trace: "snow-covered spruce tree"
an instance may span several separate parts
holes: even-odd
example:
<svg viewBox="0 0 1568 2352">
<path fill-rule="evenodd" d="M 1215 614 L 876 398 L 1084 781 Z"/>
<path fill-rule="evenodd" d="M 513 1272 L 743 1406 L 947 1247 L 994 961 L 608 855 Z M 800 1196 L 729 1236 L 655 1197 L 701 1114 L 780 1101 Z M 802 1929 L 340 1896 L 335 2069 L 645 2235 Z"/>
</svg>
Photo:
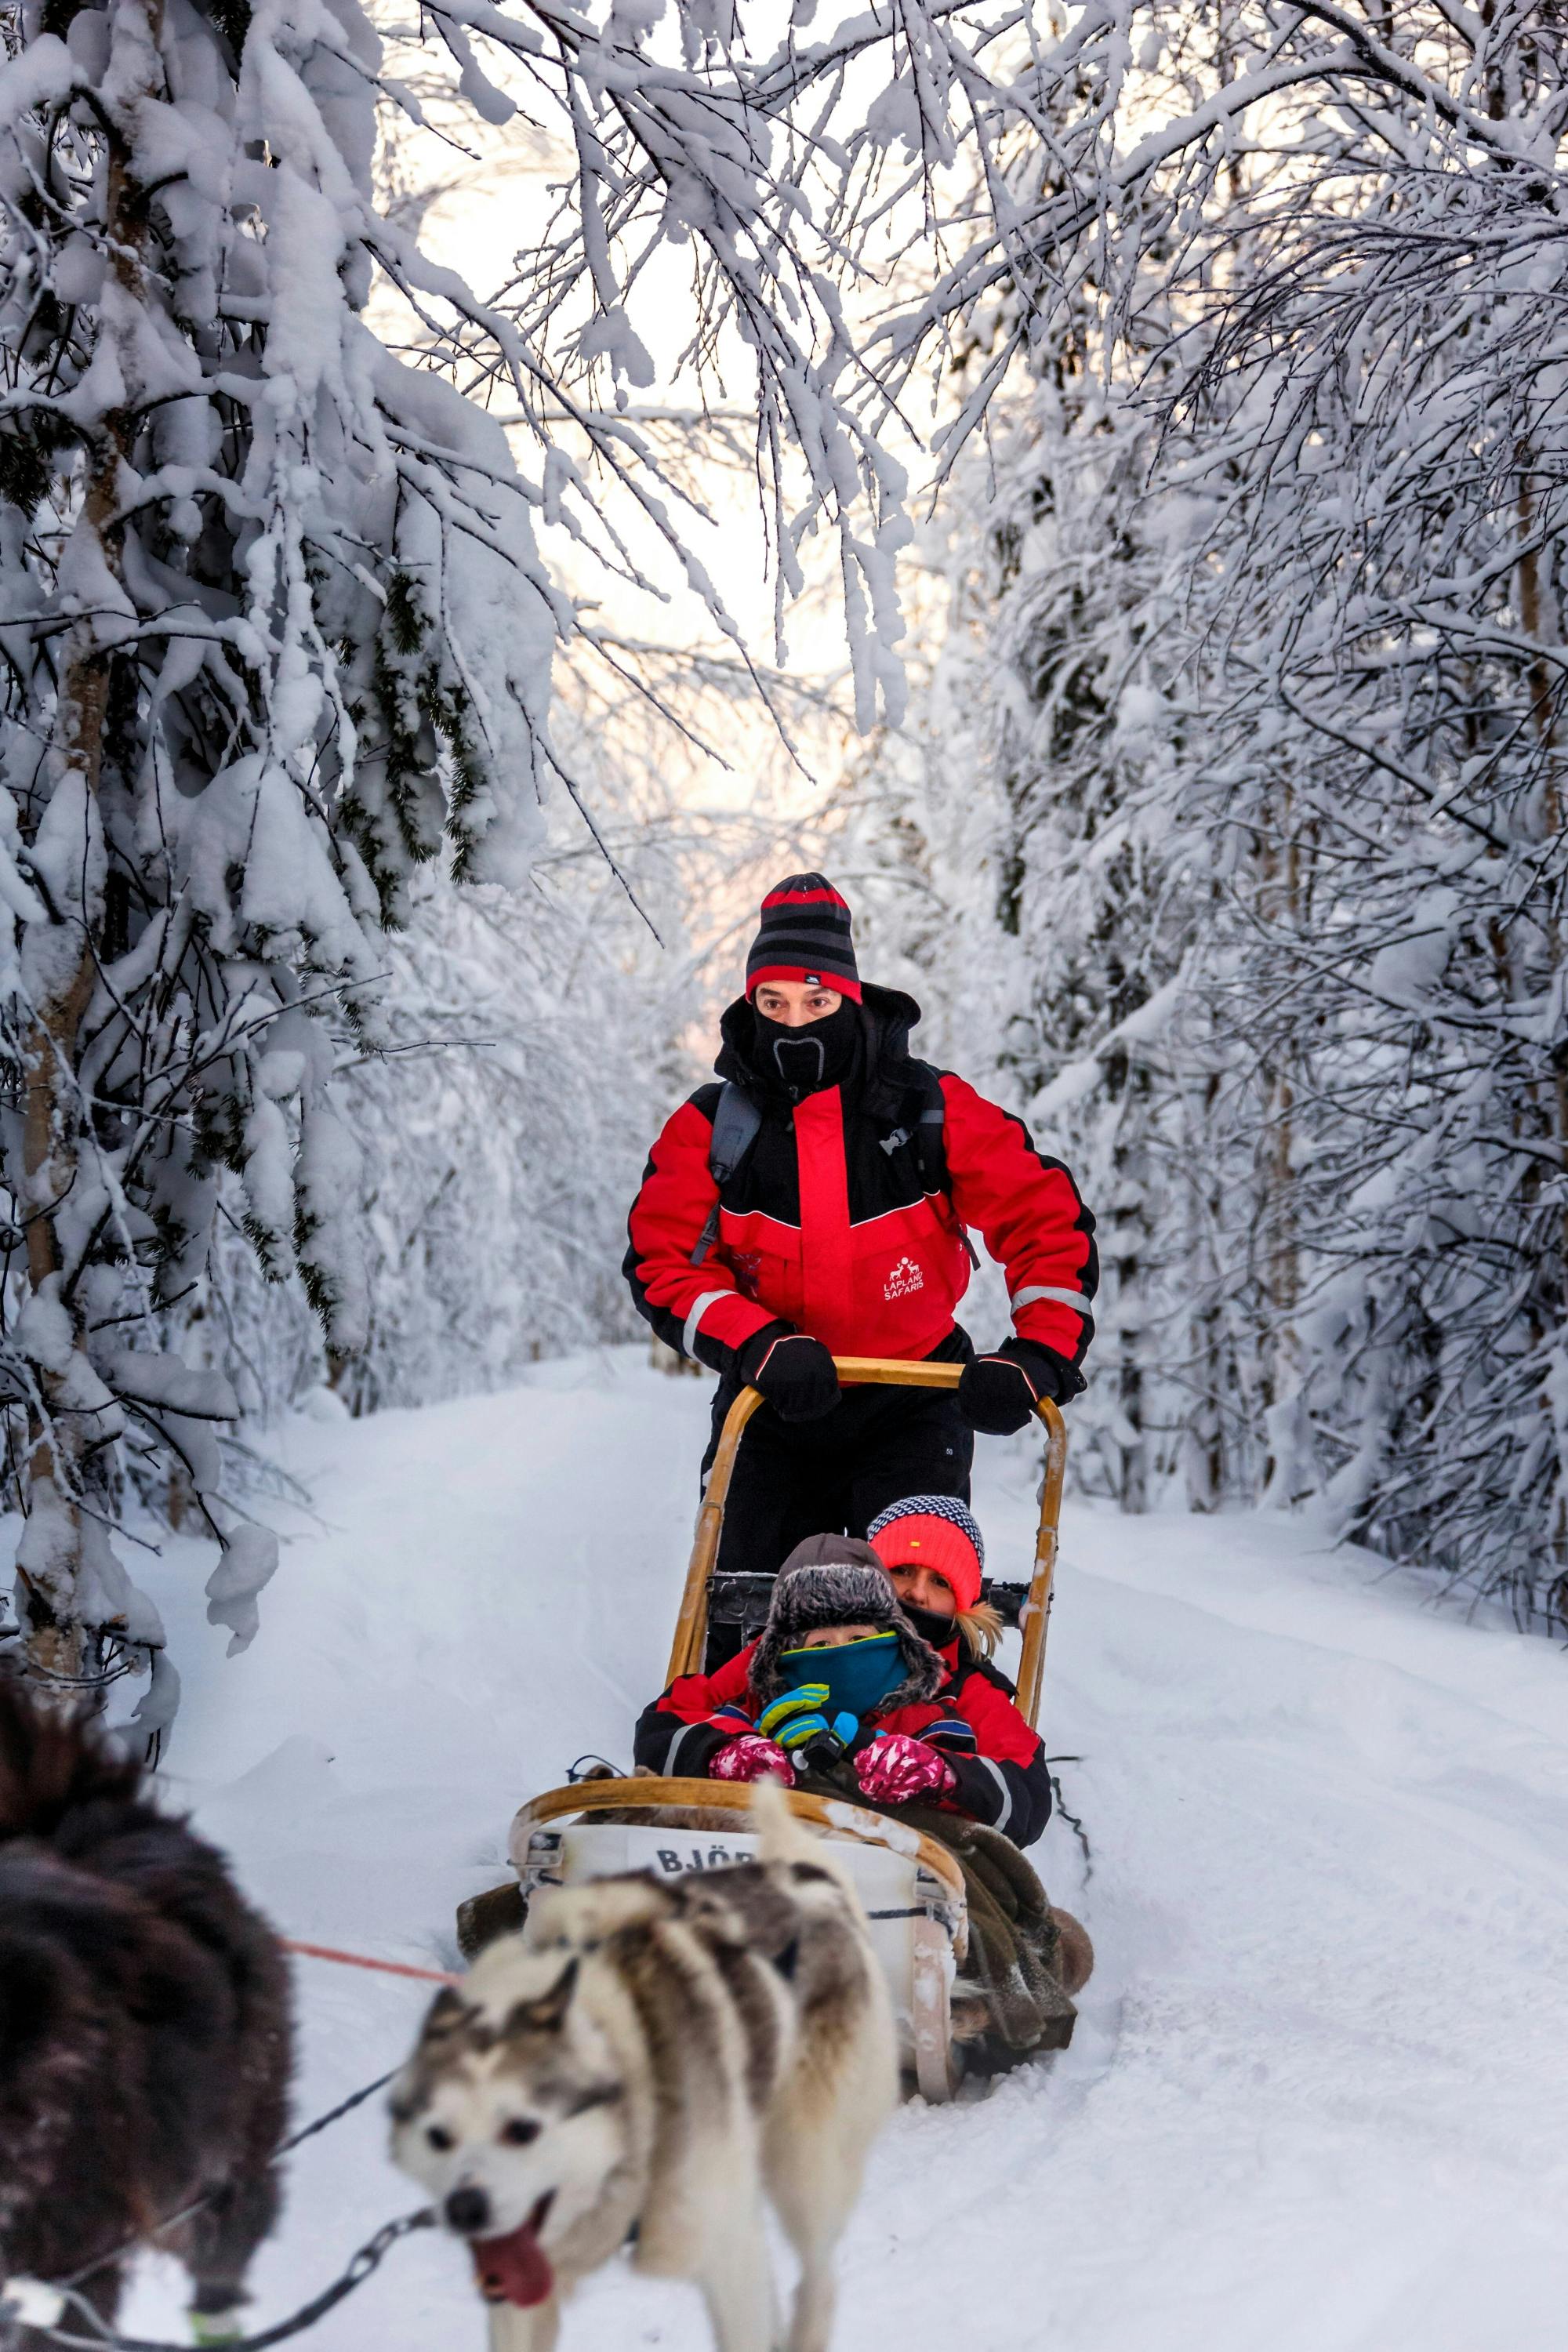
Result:
<svg viewBox="0 0 1568 2352">
<path fill-rule="evenodd" d="M 1077 1168 L 1098 1202 L 1105 1301 L 1095 1399 L 1084 1424 L 1104 1481 L 1126 1510 L 1145 1508 L 1156 1481 L 1161 1434 L 1181 1427 L 1183 1398 L 1167 1375 L 1183 1352 L 1180 1318 L 1162 1284 L 1164 1237 L 1152 1230 L 1170 1171 L 1161 1165 L 1160 1128 L 1180 1113 L 1159 1054 L 1162 1014 L 1191 934 L 1192 905 L 1171 874 L 1162 798 L 1183 746 L 1184 716 L 1169 674 L 1168 519 L 1142 503 L 1152 438 L 1143 422 L 1098 380 L 1089 355 L 1068 336 L 1037 384 L 1002 464 L 1001 497 L 986 528 L 987 588 L 995 604 L 993 759 L 1007 808 L 999 920 L 1017 939 L 1027 986 L 1003 1045 L 1036 1121 Z"/>
<path fill-rule="evenodd" d="M 1171 811 L 1196 719 L 1176 670 L 1175 546 L 1192 515 L 1145 495 L 1155 430 L 1066 340 L 1054 362 L 993 416 L 988 455 L 960 468 L 947 501 L 954 525 L 937 559 L 949 582 L 945 646 L 928 679 L 917 673 L 909 735 L 921 749 L 914 773 L 894 740 L 846 793 L 849 828 L 861 863 L 893 869 L 872 919 L 879 936 L 904 952 L 967 1061 L 984 1055 L 994 1085 L 1029 1119 L 1038 1144 L 1068 1160 L 1096 1210 L 1102 1278 L 1093 1382 L 1074 1412 L 1076 1478 L 1142 1511 L 1182 1472 L 1194 1504 L 1207 1507 L 1220 1493 L 1222 1437 L 1237 1414 L 1235 1366 L 1215 1321 L 1215 1171 L 1204 1140 L 1210 1089 L 1194 1082 L 1204 1048 L 1195 1008 L 1184 1005 L 1182 978 L 1204 932 L 1210 893 Z M 917 891 L 897 871 L 912 860 L 922 877 Z M 954 797 L 967 818 L 955 838 Z"/>
<path fill-rule="evenodd" d="M 1184 1091 L 1210 1091 L 1205 1160 L 1216 1174 L 1215 1298 L 1242 1402 L 1225 1468 L 1243 1496 L 1327 1500 L 1344 1530 L 1559 1620 L 1568 1593 L 1563 1332 L 1568 1173 L 1563 914 L 1568 850 L 1560 796 L 1564 446 L 1557 342 L 1568 52 L 1563 25 L 1538 8 L 1274 7 L 1229 10 L 1207 46 L 1169 11 L 1140 54 L 1190 106 L 1152 134 L 1129 121 L 1116 234 L 1103 242 L 1121 271 L 1108 321 L 1146 326 L 1151 275 L 1182 334 L 1152 406 L 1183 437 L 1163 442 L 1150 499 L 1171 512 L 1194 497 L 1180 670 L 1205 719 L 1165 795 L 1170 871 L 1206 879 L 1210 902 L 1166 1037 Z M 1171 1253 L 1179 1245 L 1173 1187 L 1164 1192 Z"/>
<path fill-rule="evenodd" d="M 512 877 L 532 835 L 537 748 L 553 625 L 503 436 L 437 379 L 391 358 L 359 316 L 379 242 L 366 200 L 377 45 L 353 6 L 50 0 L 21 19 L 0 85 L 0 230 L 5 239 L 0 550 L 5 655 L 3 1013 L 8 1076 L 2 1168 L 10 1200 L 3 1357 L 12 1465 L 25 1513 L 16 1594 L 28 1652 L 39 1673 L 87 1681 L 160 1650 L 160 1626 L 111 1547 L 125 1431 L 179 1460 L 223 1550 L 208 1588 L 213 1616 L 248 1640 L 274 1546 L 223 1507 L 212 1426 L 235 1410 L 226 1383 L 167 1352 L 162 1331 L 203 1274 L 220 1169 L 237 1172 L 250 1240 L 268 1270 L 298 1267 L 336 1346 L 352 1349 L 364 1331 L 353 1143 L 331 1100 L 332 1024 L 358 1020 L 374 1039 L 379 925 L 399 915 L 408 875 L 448 842 L 463 873 Z M 164 1721 L 173 1694 L 166 1667 L 142 1717 Z"/>
<path fill-rule="evenodd" d="M 1313 126 L 1326 204 L 1282 204 L 1258 228 L 1256 278 L 1228 299 L 1205 387 L 1254 421 L 1247 463 L 1231 484 L 1201 589 L 1206 699 L 1224 715 L 1195 794 L 1210 838 L 1247 845 L 1231 893 L 1233 956 L 1209 990 L 1219 1018 L 1245 1022 L 1258 1081 L 1236 1104 L 1250 1118 L 1257 1160 L 1289 1174 L 1269 1188 L 1258 1235 L 1293 1356 L 1274 1406 L 1270 1475 L 1281 1496 L 1324 1492 L 1349 1532 L 1568 1622 L 1568 835 L 1563 803 L 1563 589 L 1568 572 L 1568 462 L 1556 325 L 1563 281 L 1554 124 L 1568 106 L 1568 52 L 1539 20 L 1480 71 L 1488 111 L 1530 165 L 1477 152 L 1468 170 L 1446 167 L 1407 108 L 1399 140 L 1352 119 Z"/>
<path fill-rule="evenodd" d="M 1221 1391 L 1234 1389 L 1234 1371 L 1213 1323 L 1212 1175 L 1202 1137 L 1208 1090 L 1189 1084 L 1197 1039 L 1176 1039 L 1184 973 L 1205 921 L 1204 873 L 1190 871 L 1173 805 L 1199 721 L 1179 677 L 1182 547 L 1203 523 L 1200 501 L 1148 493 L 1161 439 L 1157 419 L 1130 394 L 1123 353 L 1111 367 L 1092 278 L 1042 329 L 1026 370 L 994 406 L 984 447 L 961 458 L 921 547 L 945 609 L 932 615 L 942 650 L 927 671 L 916 667 L 905 739 L 885 738 L 843 798 L 860 862 L 890 869 L 871 917 L 885 949 L 903 952 L 953 1031 L 953 1049 L 989 1059 L 993 1082 L 1032 1124 L 1037 1143 L 1068 1160 L 1097 1211 L 1101 1272 L 1094 1382 L 1074 1412 L 1076 1477 L 1141 1511 L 1184 1465 L 1192 1499 L 1202 1507 L 1218 1495 Z M 1142 363 L 1159 368 L 1164 340 L 1157 304 L 1139 315 Z M 989 341 L 1001 341 L 1017 297 L 1002 304 Z"/>
<path fill-rule="evenodd" d="M 1211 1181 L 1203 1293 L 1230 1406 L 1206 1491 L 1329 1499 L 1346 1530 L 1558 1617 L 1568 1588 L 1564 1499 L 1564 856 L 1560 747 L 1563 464 L 1556 341 L 1568 82 L 1562 26 L 1541 9 L 1256 4 L 1210 16 L 1159 6 L 1121 12 L 1131 73 L 1111 95 L 1096 189 L 1101 219 L 1082 234 L 1049 141 L 1019 140 L 1017 185 L 1045 242 L 1080 257 L 1058 286 L 1009 276 L 999 255 L 974 261 L 1011 289 L 1011 345 L 1044 373 L 1066 310 L 1098 285 L 1105 349 L 1124 357 L 1163 309 L 1169 364 L 1143 381 L 1154 419 L 1175 420 L 1142 501 L 1191 555 L 1167 661 L 1205 724 L 1185 730 L 1158 799 L 1163 845 L 1116 928 L 1146 936 L 1153 887 L 1187 890 L 1176 931 L 1190 938 L 1153 1066 L 1174 1099 L 1202 1107 L 1201 1160 Z M 1071 761 L 1038 771 L 1051 822 L 1026 866 L 1046 921 L 1044 964 L 1060 966 L 1061 842 L 1076 804 Z M 1156 1255 L 1180 1265 L 1189 1206 L 1173 1184 L 1157 1188 Z M 992 637 L 998 656 L 1018 641 L 1004 582 Z M 1087 54 L 1110 39 L 1109 12 L 1084 12 Z M 1069 974 L 1048 990 L 1059 1022 Z"/>
<path fill-rule="evenodd" d="M 1560 1623 L 1568 1620 L 1568 988 L 1563 927 L 1568 852 L 1561 792 L 1567 462 L 1556 324 L 1563 285 L 1560 141 L 1568 102 L 1568 31 L 1551 11 L 1500 7 L 1472 16 L 1413 5 L 1386 21 L 1367 57 L 1380 100 L 1365 106 L 1366 75 L 1301 121 L 1294 171 L 1251 209 L 1252 270 L 1210 310 L 1217 333 L 1201 389 L 1218 397 L 1229 494 L 1199 604 L 1212 624 L 1215 581 L 1226 578 L 1225 620 L 1205 640 L 1206 699 L 1225 714 L 1196 802 L 1215 845 L 1241 845 L 1230 969 L 1215 972 L 1212 1001 L 1229 1022 L 1246 1008 L 1255 1159 L 1279 1171 L 1259 1231 L 1276 1326 L 1290 1341 L 1272 1409 L 1269 1476 L 1275 1495 L 1325 1494 L 1345 1530 Z M 1237 415 L 1247 425 L 1246 464 L 1236 467 Z"/>
<path fill-rule="evenodd" d="M 651 1042 L 679 1026 L 666 992 L 691 971 L 686 959 L 641 953 L 605 900 L 619 887 L 606 869 L 569 877 L 584 886 L 581 904 L 541 877 L 551 896 L 461 887 L 434 871 L 415 884 L 408 927 L 385 943 L 384 1049 L 364 1051 L 345 1036 L 337 1087 L 361 1152 L 353 1207 L 364 1267 L 366 1318 L 362 1343 L 351 1351 L 331 1347 L 300 1283 L 267 1284 L 245 1236 L 224 1218 L 206 1311 L 210 1340 L 248 1416 L 262 1419 L 325 1384 L 353 1414 L 495 1388 L 541 1356 L 635 1335 L 618 1265 L 626 1209 L 656 1119 L 678 1085 Z"/>
<path fill-rule="evenodd" d="M 525 890 L 458 885 L 433 867 L 412 885 L 407 926 L 384 942 L 384 1047 L 369 1051 L 346 1030 L 340 1040 L 339 1096 L 362 1154 L 354 1216 L 364 1256 L 367 1319 L 363 1342 L 353 1354 L 329 1349 L 299 1282 L 266 1284 L 244 1235 L 223 1210 L 200 1339 L 235 1383 L 246 1417 L 265 1420 L 326 1383 L 351 1413 L 480 1391 L 516 1379 L 539 1357 L 643 1336 L 620 1273 L 627 1204 L 668 1106 L 708 1074 L 694 1009 L 732 982 L 736 948 L 721 910 L 736 898 L 751 920 L 758 896 L 799 847 L 794 830 L 768 826 L 762 812 L 707 813 L 686 780 L 682 804 L 656 774 L 637 775 L 638 746 L 626 744 L 613 791 L 605 781 L 606 730 L 580 747 L 616 861 L 637 866 L 638 897 L 658 935 L 628 905 L 616 874 L 571 810 L 557 807 Z M 266 1474 L 242 1455 L 236 1472 Z"/>
</svg>

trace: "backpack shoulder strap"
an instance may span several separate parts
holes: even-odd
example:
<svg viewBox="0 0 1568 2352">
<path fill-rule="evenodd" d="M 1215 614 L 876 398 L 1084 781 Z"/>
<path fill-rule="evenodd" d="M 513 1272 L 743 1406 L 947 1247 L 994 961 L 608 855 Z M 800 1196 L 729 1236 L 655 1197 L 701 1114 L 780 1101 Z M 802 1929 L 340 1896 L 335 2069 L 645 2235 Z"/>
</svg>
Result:
<svg viewBox="0 0 1568 2352">
<path fill-rule="evenodd" d="M 720 1190 L 738 1172 L 755 1140 L 762 1123 L 762 1111 L 749 1094 L 731 1080 L 721 1086 L 714 1111 L 709 1155 L 710 1172 Z M 689 1260 L 694 1266 L 702 1265 L 718 1237 L 721 1203 L 715 1202 Z"/>
<path fill-rule="evenodd" d="M 910 1074 L 910 1111 L 921 1179 L 928 1191 L 939 1191 L 952 1197 L 952 1185 L 947 1163 L 944 1137 L 946 1108 L 941 1072 L 933 1066 L 911 1057 L 908 1066 Z M 972 1265 L 977 1268 L 980 1261 L 966 1231 L 961 1229 L 963 1244 Z"/>
<path fill-rule="evenodd" d="M 724 1082 L 715 1108 L 709 1158 L 710 1172 L 720 1185 L 729 1181 L 738 1171 L 755 1140 L 762 1123 L 762 1111 L 750 1095 L 732 1081 Z"/>
<path fill-rule="evenodd" d="M 885 1151 L 914 1136 L 914 1153 L 920 1165 L 920 1180 L 928 1192 L 944 1192 L 952 1201 L 952 1180 L 947 1172 L 947 1145 L 943 1132 L 947 1124 L 947 1097 L 942 1092 L 942 1073 L 927 1061 L 916 1061 L 910 1055 L 910 1088 L 905 1096 L 907 1125 L 884 1145 Z M 959 1224 L 971 1265 L 979 1265 L 974 1245 Z"/>
<path fill-rule="evenodd" d="M 931 1065 L 911 1059 L 910 1067 L 914 1083 L 911 1090 L 919 1105 L 916 1110 L 916 1141 L 923 1172 L 929 1182 L 933 1177 L 941 1189 L 949 1190 L 944 1143 L 946 1109 L 940 1072 Z"/>
<path fill-rule="evenodd" d="M 882 1139 L 881 1149 L 890 1154 L 913 1139 L 919 1156 L 922 1175 L 929 1188 L 946 1189 L 945 1154 L 942 1148 L 942 1132 L 945 1123 L 945 1099 L 942 1090 L 940 1075 L 932 1066 L 910 1058 L 901 1066 L 899 1092 L 889 1099 L 897 1103 L 898 1124 Z"/>
</svg>

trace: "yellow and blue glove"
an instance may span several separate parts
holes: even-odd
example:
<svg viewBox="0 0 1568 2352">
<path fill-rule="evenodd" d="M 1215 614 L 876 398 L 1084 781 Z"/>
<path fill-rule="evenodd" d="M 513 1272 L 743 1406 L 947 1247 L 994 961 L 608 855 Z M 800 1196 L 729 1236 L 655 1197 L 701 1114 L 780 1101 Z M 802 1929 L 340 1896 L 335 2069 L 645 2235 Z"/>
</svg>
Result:
<svg viewBox="0 0 1568 2352">
<path fill-rule="evenodd" d="M 756 1730 L 788 1751 L 799 1750 L 818 1738 L 830 1735 L 847 1748 L 858 1731 L 858 1720 L 845 1711 L 837 1714 L 830 1724 L 824 1711 L 831 1695 L 827 1684 L 805 1684 L 786 1692 L 765 1707 L 756 1720 Z"/>
</svg>

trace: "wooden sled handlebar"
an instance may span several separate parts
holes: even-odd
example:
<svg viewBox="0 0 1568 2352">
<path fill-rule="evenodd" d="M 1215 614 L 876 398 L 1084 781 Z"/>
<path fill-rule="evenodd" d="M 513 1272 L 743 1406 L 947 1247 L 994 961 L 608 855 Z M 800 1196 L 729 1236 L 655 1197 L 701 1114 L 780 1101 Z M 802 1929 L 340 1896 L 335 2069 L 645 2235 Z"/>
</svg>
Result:
<svg viewBox="0 0 1568 2352">
<path fill-rule="evenodd" d="M 666 1679 L 700 1670 L 705 1646 L 709 1585 L 718 1556 L 726 1502 L 742 1433 L 763 1400 L 757 1389 L 747 1387 L 738 1394 L 726 1417 L 700 1507 Z M 1058 1545 L 1058 1528 L 1065 1473 L 1067 1437 L 1063 1417 L 1054 1401 L 1042 1399 L 1037 1412 L 1047 1436 L 1035 1558 L 1028 1598 L 1021 1615 L 1023 1640 L 1018 1682 L 1018 1704 L 1032 1727 L 1037 1723 Z M 885 1384 L 930 1389 L 956 1388 L 964 1368 L 959 1363 L 868 1358 L 835 1358 L 836 1370 L 844 1385 Z"/>
<path fill-rule="evenodd" d="M 546 1791 L 524 1803 L 514 1818 L 510 1836 L 510 1858 L 521 1877 L 527 1864 L 529 1836 L 533 1830 L 564 1817 L 615 1811 L 691 1808 L 735 1813 L 737 1830 L 743 1829 L 751 1809 L 752 1790 L 744 1784 L 679 1776 L 590 1780 Z M 837 1835 L 863 1838 L 919 1861 L 954 1896 L 961 1920 L 966 1913 L 963 1872 L 952 1853 L 930 1836 L 856 1804 L 796 1790 L 785 1791 L 791 1811 L 799 1818 Z"/>
</svg>

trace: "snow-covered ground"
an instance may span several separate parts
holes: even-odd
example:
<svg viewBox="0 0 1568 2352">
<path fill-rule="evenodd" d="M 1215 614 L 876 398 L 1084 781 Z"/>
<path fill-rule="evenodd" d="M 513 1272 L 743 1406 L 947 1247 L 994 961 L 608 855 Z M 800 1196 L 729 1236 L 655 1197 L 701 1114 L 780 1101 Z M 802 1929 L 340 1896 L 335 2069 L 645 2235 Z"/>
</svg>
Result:
<svg viewBox="0 0 1568 2352">
<path fill-rule="evenodd" d="M 992 2352 L 1562 2352 L 1568 2336 L 1568 1664 L 1552 1646 L 1428 1609 L 1371 1562 L 1274 1518 L 1121 1517 L 1079 1507 L 1068 1514 L 1043 1725 L 1094 1847 L 1089 1885 L 1070 1832 L 1055 1822 L 1036 1854 L 1054 1896 L 1085 1914 L 1100 1956 L 1072 2051 L 952 2109 L 904 2108 L 885 2138 L 845 2252 L 839 2347 L 944 2346 Z M 512 1808 L 587 1750 L 626 1759 L 631 1717 L 660 1680 L 688 1539 L 707 1385 L 655 1375 L 634 1351 L 545 1366 L 512 1392 L 358 1423 L 298 1421 L 279 1442 L 283 1460 L 311 1486 L 250 1653 L 231 1663 L 203 1619 L 196 1549 L 176 1542 L 150 1576 L 187 1684 L 168 1777 L 286 1934 L 430 1965 L 451 1965 L 455 1903 L 499 1876 Z M 379 2100 L 294 2159 L 283 2226 L 257 2269 L 258 2320 L 278 2317 L 321 2283 L 381 2221 L 420 2201 L 384 2159 Z M 315 2335 L 320 2352 L 479 2352 L 483 2325 L 455 2245 L 416 2238 Z M 401 2057 L 428 1995 L 415 1984 L 300 1961 L 305 2116 Z M 566 2352 L 707 2352 L 693 2294 L 614 2270 L 574 2305 Z M 977 1501 L 998 1571 L 1027 1563 L 1033 1474 L 1022 1449 L 983 1442 Z M 124 2311 L 132 2333 L 178 2332 L 177 2274 L 151 2263 Z"/>
</svg>

